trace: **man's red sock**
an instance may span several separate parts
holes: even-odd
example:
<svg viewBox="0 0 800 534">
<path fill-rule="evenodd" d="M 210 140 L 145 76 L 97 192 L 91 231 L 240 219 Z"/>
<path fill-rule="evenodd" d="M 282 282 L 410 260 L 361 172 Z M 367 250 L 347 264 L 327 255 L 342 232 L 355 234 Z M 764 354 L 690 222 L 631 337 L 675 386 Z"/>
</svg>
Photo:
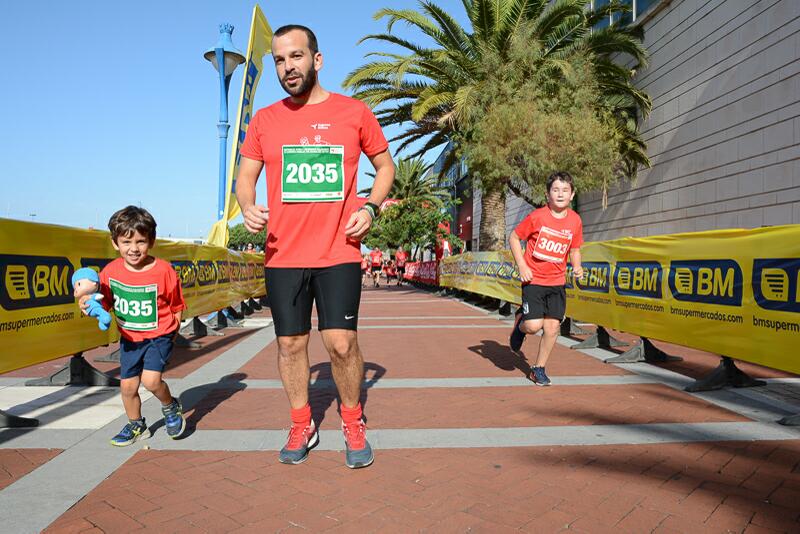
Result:
<svg viewBox="0 0 800 534">
<path fill-rule="evenodd" d="M 291 409 L 291 418 L 293 425 L 298 426 L 308 426 L 311 421 L 311 409 L 310 404 L 307 403 L 304 407 L 297 409 Z"/>
<path fill-rule="evenodd" d="M 343 403 L 340 407 L 341 416 L 344 423 L 347 424 L 355 422 L 361 420 L 362 416 L 362 407 L 360 401 L 356 406 L 352 408 L 348 408 Z"/>
</svg>

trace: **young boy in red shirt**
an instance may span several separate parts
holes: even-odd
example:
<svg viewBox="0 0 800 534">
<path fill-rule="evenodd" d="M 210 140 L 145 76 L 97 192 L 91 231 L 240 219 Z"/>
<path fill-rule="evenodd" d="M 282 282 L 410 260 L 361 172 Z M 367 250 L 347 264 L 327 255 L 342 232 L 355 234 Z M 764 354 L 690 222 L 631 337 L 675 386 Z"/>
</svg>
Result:
<svg viewBox="0 0 800 534">
<path fill-rule="evenodd" d="M 550 385 L 551 381 L 545 373 L 545 366 L 555 344 L 566 310 L 566 295 L 565 291 L 567 256 L 571 261 L 575 277 L 583 278 L 580 249 L 583 242 L 581 217 L 569 208 L 575 192 L 572 176 L 566 172 L 555 172 L 547 178 L 547 206 L 534 210 L 517 226 L 510 236 L 510 246 L 519 270 L 522 287 L 522 306 L 516 317 L 514 328 L 510 337 L 511 350 L 519 351 L 526 335 L 543 330 L 535 365 L 531 369 L 531 377 L 534 383 L 541 386 Z M 524 253 L 519 241 L 527 241 Z"/>
<path fill-rule="evenodd" d="M 110 262 L 99 274 L 104 306 L 111 307 L 112 302 L 120 336 L 120 375 L 122 400 L 129 421 L 118 434 L 111 439 L 111 444 L 117 446 L 129 445 L 140 439 L 146 439 L 152 436 L 141 413 L 141 401 L 138 391 L 141 382 L 161 403 L 167 434 L 175 440 L 186 430 L 181 403 L 173 397 L 168 386 L 162 379 L 162 374 L 171 355 L 185 305 L 178 276 L 169 262 L 148 255 L 156 239 L 156 223 L 149 211 L 133 206 L 129 206 L 114 213 L 108 223 L 113 246 L 122 256 Z"/>
</svg>

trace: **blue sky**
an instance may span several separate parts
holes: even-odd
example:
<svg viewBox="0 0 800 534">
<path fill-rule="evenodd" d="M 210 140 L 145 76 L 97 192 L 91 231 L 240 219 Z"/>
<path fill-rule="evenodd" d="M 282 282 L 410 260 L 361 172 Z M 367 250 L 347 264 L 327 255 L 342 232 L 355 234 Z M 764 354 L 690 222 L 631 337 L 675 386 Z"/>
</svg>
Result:
<svg viewBox="0 0 800 534">
<path fill-rule="evenodd" d="M 204 237 L 215 219 L 218 181 L 218 140 L 216 128 L 219 108 L 218 75 L 201 54 L 217 42 L 219 24 L 226 21 L 234 25 L 233 42 L 245 53 L 254 1 L 144 1 L 138 2 L 78 1 L 57 2 L 28 0 L 24 2 L 4 2 L 0 8 L 0 26 L 6 47 L 3 64 L 4 82 L 0 84 L 3 124 L 0 132 L 0 217 L 81 227 L 104 227 L 110 214 L 127 204 L 140 204 L 155 214 L 161 236 Z M 340 1 L 260 2 L 260 6 L 273 29 L 292 22 L 310 26 L 318 36 L 325 63 L 320 79 L 325 88 L 342 93 L 341 83 L 347 73 L 364 63 L 364 54 L 377 49 L 375 44 L 355 45 L 363 35 L 384 31 L 385 23 L 371 19 L 380 7 L 416 8 L 416 0 Z M 276 81 L 273 70 L 267 70 L 257 90 L 255 105 L 258 109 L 286 96 Z M 233 76 L 229 101 L 231 118 L 237 113 L 242 67 Z M 464 23 L 463 7 L 459 0 L 441 0 L 437 2 Z M 420 43 L 422 37 L 397 24 L 395 32 Z M 367 162 L 360 167 L 360 186 L 371 183 L 363 173 L 372 169 Z M 259 185 L 260 202 L 265 200 L 263 177 Z M 426 156 L 431 162 L 439 153 Z"/>
</svg>

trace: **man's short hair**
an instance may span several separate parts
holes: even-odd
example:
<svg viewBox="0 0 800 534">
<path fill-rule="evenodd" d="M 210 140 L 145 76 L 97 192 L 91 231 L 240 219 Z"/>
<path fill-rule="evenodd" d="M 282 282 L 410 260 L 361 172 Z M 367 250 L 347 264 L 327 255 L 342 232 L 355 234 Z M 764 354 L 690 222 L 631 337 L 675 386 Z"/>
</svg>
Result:
<svg viewBox="0 0 800 534">
<path fill-rule="evenodd" d="M 138 232 L 142 235 L 147 237 L 152 244 L 156 238 L 156 223 L 152 215 L 146 210 L 136 206 L 130 205 L 114 213 L 110 219 L 108 225 L 112 240 L 116 243 L 119 237 L 130 237 L 134 232 Z"/>
<path fill-rule="evenodd" d="M 294 24 L 288 24 L 290 25 L 285 25 L 279 28 L 274 32 L 273 37 L 279 37 L 284 35 L 293 30 L 299 30 L 305 32 L 308 42 L 308 46 L 312 53 L 312 55 L 318 53 L 318 42 L 316 37 L 312 30 L 306 26 Z"/>
<path fill-rule="evenodd" d="M 554 182 L 558 180 L 568 183 L 574 192 L 575 188 L 573 178 L 568 172 L 564 171 L 553 172 L 547 179 L 546 182 L 547 191 L 549 192 Z"/>
</svg>

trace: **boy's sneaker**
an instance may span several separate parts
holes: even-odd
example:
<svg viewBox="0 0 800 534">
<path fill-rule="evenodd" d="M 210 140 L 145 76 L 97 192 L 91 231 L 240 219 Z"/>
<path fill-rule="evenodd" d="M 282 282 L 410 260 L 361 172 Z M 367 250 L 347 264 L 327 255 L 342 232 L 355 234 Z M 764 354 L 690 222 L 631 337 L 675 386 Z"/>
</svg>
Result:
<svg viewBox="0 0 800 534">
<path fill-rule="evenodd" d="M 288 439 L 286 444 L 281 450 L 279 454 L 279 462 L 286 464 L 299 464 L 303 462 L 307 459 L 309 451 L 318 444 L 319 440 L 314 421 L 312 419 L 310 424 L 306 426 L 293 425 L 290 429 Z"/>
<path fill-rule="evenodd" d="M 511 349 L 516 352 L 520 350 L 526 335 L 520 328 L 520 325 L 522 321 L 523 315 L 521 314 L 517 314 L 516 318 L 512 332 L 510 336 L 509 344 Z"/>
<path fill-rule="evenodd" d="M 373 463 L 374 457 L 370 444 L 366 439 L 366 425 L 362 418 L 356 421 L 348 424 L 342 423 L 342 429 L 344 434 L 346 446 L 346 466 L 352 469 L 367 467 Z"/>
<path fill-rule="evenodd" d="M 551 381 L 546 374 L 544 367 L 537 367 L 535 366 L 531 368 L 531 377 L 533 381 L 536 385 L 543 386 L 549 386 L 551 383 Z"/>
<path fill-rule="evenodd" d="M 151 432 L 142 418 L 140 421 L 129 421 L 117 435 L 113 437 L 110 441 L 112 445 L 121 447 L 130 445 L 141 439 L 147 439 L 151 437 Z"/>
<path fill-rule="evenodd" d="M 166 431 L 170 438 L 175 439 L 182 435 L 185 430 L 186 422 L 182 411 L 182 407 L 179 401 L 173 398 L 172 403 L 166 406 L 162 406 L 162 414 L 164 415 Z"/>
</svg>

